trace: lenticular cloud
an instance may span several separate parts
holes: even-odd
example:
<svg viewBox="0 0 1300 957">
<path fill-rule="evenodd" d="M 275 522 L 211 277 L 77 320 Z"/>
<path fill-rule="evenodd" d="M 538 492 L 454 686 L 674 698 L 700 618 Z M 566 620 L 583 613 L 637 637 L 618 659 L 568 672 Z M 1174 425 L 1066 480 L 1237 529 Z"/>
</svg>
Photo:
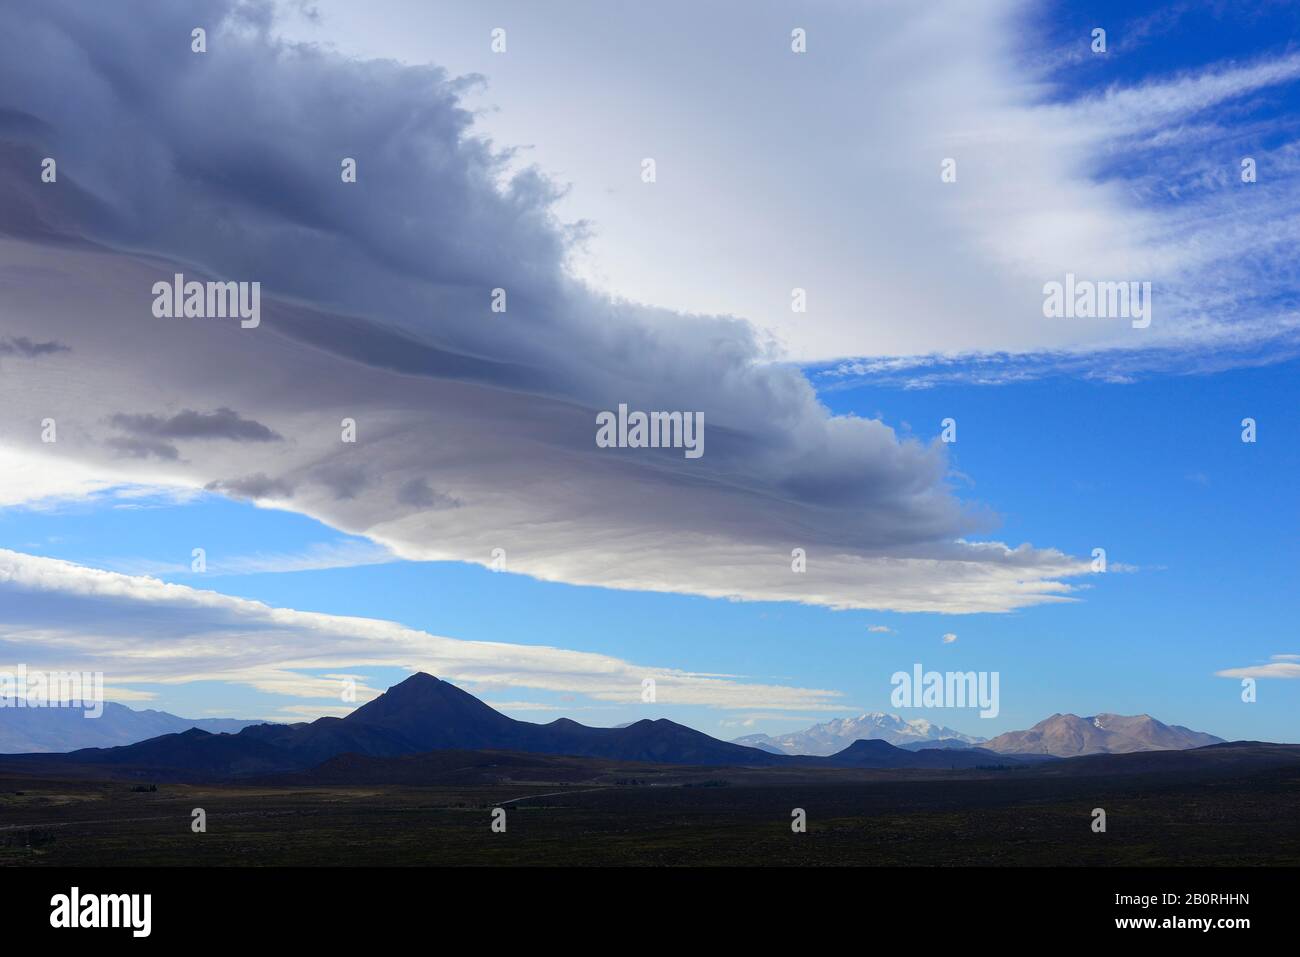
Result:
<svg viewBox="0 0 1300 957">
<path fill-rule="evenodd" d="M 943 446 L 901 437 L 880 421 L 829 415 L 800 371 L 776 365 L 750 324 L 732 317 L 685 315 L 610 299 L 574 280 L 565 268 L 573 232 L 551 214 L 556 191 L 536 170 L 505 178 L 503 155 L 478 137 L 460 98 L 469 82 L 433 68 L 350 60 L 318 49 L 279 43 L 259 8 L 223 3 L 150 5 L 53 3 L 14 2 L 0 11 L 0 300 L 4 342 L 50 343 L 0 354 L 11 395 L 0 431 L 22 488 L 0 489 L 7 502 L 90 485 L 132 480 L 209 489 L 298 510 L 411 558 L 489 563 L 546 580 L 723 597 L 914 611 L 1000 611 L 1065 598 L 1088 564 L 1050 549 L 976 541 L 989 519 L 952 496 Z M 699 458 L 673 448 L 599 446 L 598 414 L 621 407 L 697 415 L 708 432 Z M 180 274 L 198 283 L 260 283 L 260 318 L 255 327 L 228 316 L 154 314 L 154 288 Z M 208 25 L 207 53 L 191 52 L 189 31 L 200 19 Z M 41 158 L 57 159 L 57 182 L 41 182 Z M 59 441 L 42 443 L 39 422 L 56 420 Z M 356 183 L 339 175 L 345 159 L 355 160 Z"/>
</svg>

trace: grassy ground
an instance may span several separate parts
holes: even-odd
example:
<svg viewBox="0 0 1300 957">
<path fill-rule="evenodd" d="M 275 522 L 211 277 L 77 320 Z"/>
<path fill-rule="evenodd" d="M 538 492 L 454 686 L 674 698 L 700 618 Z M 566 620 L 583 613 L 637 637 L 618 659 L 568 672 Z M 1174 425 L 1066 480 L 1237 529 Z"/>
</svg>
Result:
<svg viewBox="0 0 1300 957">
<path fill-rule="evenodd" d="M 583 781 L 418 787 L 248 787 L 159 784 L 157 791 L 135 791 L 126 783 L 0 779 L 0 865 L 484 865 L 519 864 L 635 865 L 1119 865 L 1300 865 L 1300 771 L 1288 768 L 1232 778 L 1111 777 L 1080 780 L 1042 779 L 1020 774 L 844 773 L 779 773 L 712 770 L 644 783 L 611 784 L 607 777 Z M 507 832 L 491 832 L 491 808 L 505 804 Z M 791 810 L 807 811 L 808 833 L 791 833 Z M 191 832 L 192 809 L 207 811 L 207 833 Z M 1107 833 L 1091 831 L 1093 807 L 1107 811 Z"/>
</svg>

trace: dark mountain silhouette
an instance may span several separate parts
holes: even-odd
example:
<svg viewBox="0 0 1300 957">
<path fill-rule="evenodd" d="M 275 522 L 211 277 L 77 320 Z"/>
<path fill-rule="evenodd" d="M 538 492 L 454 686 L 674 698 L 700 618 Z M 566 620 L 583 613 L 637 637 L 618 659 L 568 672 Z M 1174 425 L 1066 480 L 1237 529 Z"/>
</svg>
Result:
<svg viewBox="0 0 1300 957">
<path fill-rule="evenodd" d="M 983 748 L 931 748 L 915 751 L 899 747 L 879 739 L 860 739 L 841 751 L 822 761 L 832 766 L 860 768 L 907 768 L 958 769 L 1019 764 L 1017 759 L 998 754 Z"/>
<path fill-rule="evenodd" d="M 54 755 L 20 755 L 12 759 L 33 763 L 92 765 L 175 772 L 174 776 L 233 776 L 308 769 L 343 754 L 389 757 L 441 750 L 498 750 L 685 765 L 770 766 L 782 759 L 767 752 L 728 743 L 667 720 L 642 720 L 622 728 L 591 728 L 565 718 L 541 725 L 510 719 L 452 684 L 418 672 L 344 718 L 326 717 L 310 723 L 250 726 L 235 734 L 212 735 L 197 730 L 163 736 L 132 745 Z"/>
<path fill-rule="evenodd" d="M 527 736 L 531 730 L 547 727 L 517 721 L 502 714 L 468 693 L 449 683 L 423 673 L 417 673 L 356 710 L 340 721 L 346 726 L 366 725 L 399 734 L 414 746 L 414 750 L 425 751 L 453 748 L 472 749 L 498 746 L 514 737 Z M 570 722 L 576 729 L 584 726 Z"/>
<path fill-rule="evenodd" d="M 84 749 L 60 755 L 21 755 L 16 758 L 39 766 L 47 761 L 80 765 L 97 765 L 140 770 L 169 769 L 186 772 L 200 771 L 221 776 L 234 776 L 271 771 L 284 767 L 284 754 L 273 746 L 239 734 L 214 734 L 198 729 L 191 729 L 184 732 L 165 735 L 132 745 L 106 749 Z"/>
<path fill-rule="evenodd" d="M 377 755 L 393 755 L 414 753 L 424 749 L 399 731 L 355 722 L 335 717 L 325 717 L 313 722 L 286 726 L 260 725 L 246 729 L 235 737 L 247 740 L 254 745 L 272 747 L 281 755 L 282 767 L 303 767 L 310 766 L 342 753 L 353 753 Z"/>
<path fill-rule="evenodd" d="M 490 749 L 680 764 L 716 764 L 769 765 L 773 756 L 765 752 L 724 742 L 666 719 L 638 721 L 621 728 L 592 728 L 563 717 L 544 725 L 513 720 L 449 683 L 419 672 L 341 720 L 342 726 L 382 730 L 402 739 L 401 750 L 347 748 L 368 754 L 396 754 L 448 749 Z"/>
<path fill-rule="evenodd" d="M 1048 762 L 1039 766 L 1039 773 L 1056 776 L 1123 774 L 1178 774 L 1228 772 L 1235 774 L 1246 774 L 1265 769 L 1295 767 L 1300 766 L 1300 745 L 1247 741 L 1234 741 L 1181 750 L 1139 751 L 1111 754 L 1095 754 Z"/>
<path fill-rule="evenodd" d="M 394 757 L 376 757 L 353 754 L 339 755 L 309 770 L 254 777 L 250 782 L 260 786 L 489 786 L 514 783 L 535 784 L 546 781 L 550 787 L 658 783 L 669 786 L 689 782 L 707 774 L 710 780 L 758 781 L 766 769 L 660 765 L 583 757 L 531 754 L 519 752 L 442 750 Z M 1149 752 L 1024 761 L 988 752 L 954 759 L 950 750 L 936 749 L 926 758 L 928 771 L 957 773 L 972 769 L 1010 769 L 1026 779 L 1044 777 L 1110 777 L 1118 775 L 1157 775 L 1174 780 L 1280 771 L 1300 766 L 1300 746 L 1245 741 L 1181 751 Z M 841 770 L 909 770 L 918 767 L 906 750 L 864 739 L 832 757 L 798 756 L 792 766 L 808 775 L 832 775 Z M 774 781 L 790 782 L 790 768 L 783 765 Z M 802 777 L 793 780 L 824 781 L 828 778 Z"/>
</svg>

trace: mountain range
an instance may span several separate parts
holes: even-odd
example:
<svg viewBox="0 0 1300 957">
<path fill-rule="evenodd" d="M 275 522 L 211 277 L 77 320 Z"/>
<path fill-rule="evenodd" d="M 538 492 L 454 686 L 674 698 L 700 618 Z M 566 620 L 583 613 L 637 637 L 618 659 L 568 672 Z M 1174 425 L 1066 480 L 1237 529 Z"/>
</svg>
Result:
<svg viewBox="0 0 1300 957">
<path fill-rule="evenodd" d="M 389 757 L 441 750 L 495 750 L 588 757 L 667 764 L 769 766 L 783 759 L 766 752 L 725 742 L 667 720 L 641 720 L 623 728 L 591 728 L 565 718 L 542 725 L 512 719 L 451 684 L 418 672 L 343 718 L 325 717 L 309 723 L 251 725 L 233 734 L 213 734 L 196 728 L 120 747 L 83 749 L 61 754 L 14 755 L 9 761 L 37 765 L 64 764 L 174 772 L 191 775 L 235 776 L 307 769 L 342 754 Z"/>
<path fill-rule="evenodd" d="M 895 714 L 868 712 L 855 717 L 838 719 L 811 726 L 805 730 L 777 736 L 754 734 L 735 739 L 735 743 L 777 754 L 831 756 L 861 739 L 882 740 L 909 751 L 933 749 L 969 749 L 976 746 L 1003 755 L 1029 755 L 1063 757 L 1096 754 L 1188 749 L 1223 742 L 1221 738 L 1175 725 L 1167 725 L 1148 715 L 1127 716 L 1107 713 L 1084 717 L 1071 714 L 1055 714 L 1027 730 L 1008 732 L 991 739 L 967 735 L 922 719 L 906 720 Z"/>
<path fill-rule="evenodd" d="M 827 756 L 840 751 L 861 739 L 882 740 L 899 747 L 924 747 L 929 742 L 944 740 L 961 742 L 967 746 L 982 743 L 984 738 L 968 735 L 923 719 L 904 719 L 897 715 L 880 712 L 867 712 L 854 717 L 842 718 L 814 725 L 802 731 L 776 736 L 754 734 L 735 739 L 734 743 L 782 754 Z"/>
<path fill-rule="evenodd" d="M 666 719 L 642 720 L 620 728 L 592 728 L 564 718 L 540 725 L 510 718 L 452 684 L 418 672 L 343 718 L 325 717 L 309 723 L 248 725 L 234 733 L 215 733 L 195 727 L 123 746 L 11 755 L 4 760 L 8 767 L 57 769 L 66 766 L 98 773 L 181 778 L 234 777 L 306 771 L 347 755 L 384 759 L 437 752 L 508 752 L 666 765 L 885 769 L 914 768 L 943 770 L 1010 766 L 1051 760 L 1056 751 L 1087 754 L 1195 747 L 1220 741 L 1216 737 L 1162 724 L 1146 715 L 1130 718 L 1106 714 L 1089 719 L 1057 714 L 1026 732 L 1015 732 L 978 746 L 951 736 L 950 729 L 924 724 L 944 736 L 896 745 L 882 739 L 858 739 L 827 755 L 788 755 L 717 739 Z M 1003 754 L 1001 747 L 1020 749 Z"/>
<path fill-rule="evenodd" d="M 1058 713 L 1038 723 L 1028 730 L 1004 733 L 987 742 L 983 746 L 1003 754 L 1033 754 L 1069 757 L 1081 755 L 1130 753 L 1144 751 L 1182 750 L 1223 743 L 1223 739 L 1176 725 L 1167 725 L 1147 715 L 1127 716 L 1105 713 L 1087 717 Z"/>
<path fill-rule="evenodd" d="M 86 718 L 82 709 L 69 707 L 0 707 L 0 753 L 37 752 L 63 752 L 86 748 L 111 747 L 135 743 L 162 735 L 196 728 L 213 733 L 234 733 L 259 722 L 235 719 L 187 719 L 159 710 L 135 710 L 114 702 L 104 702 L 102 714 L 92 719 Z"/>
</svg>

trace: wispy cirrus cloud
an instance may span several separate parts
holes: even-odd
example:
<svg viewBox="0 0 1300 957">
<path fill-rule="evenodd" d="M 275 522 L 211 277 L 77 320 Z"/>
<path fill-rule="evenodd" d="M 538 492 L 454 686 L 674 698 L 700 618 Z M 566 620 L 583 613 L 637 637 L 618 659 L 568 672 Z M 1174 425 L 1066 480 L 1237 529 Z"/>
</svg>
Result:
<svg viewBox="0 0 1300 957">
<path fill-rule="evenodd" d="M 289 552 L 257 552 L 230 556 L 214 555 L 205 559 L 204 577 L 212 577 L 285 573 L 385 564 L 398 560 L 394 554 L 376 543 L 364 540 L 343 540 L 312 543 L 301 549 Z M 132 575 L 185 575 L 193 572 L 190 564 L 120 559 L 105 562 L 112 570 Z"/>
<path fill-rule="evenodd" d="M 1278 98 L 1295 96 L 1300 80 L 1300 56 L 1286 49 L 1247 61 L 1214 62 L 1134 83 L 1100 80 L 1101 89 L 1079 89 L 1067 72 L 1081 54 L 1106 75 L 1083 43 L 1069 59 L 1047 58 L 1020 75 L 1004 74 L 1002 94 L 975 110 L 948 152 L 980 170 L 977 188 L 953 184 L 950 209 L 959 211 L 955 228 L 979 251 L 988 268 L 979 302 L 952 314 L 979 330 L 969 335 L 951 332 L 942 320 L 928 327 L 944 332 L 947 341 L 848 354 L 859 358 L 814 357 L 815 374 L 828 387 L 864 382 L 919 388 L 958 383 L 1000 385 L 1056 375 L 1124 383 L 1153 375 L 1203 373 L 1282 362 L 1300 355 L 1300 315 L 1294 307 L 1297 282 L 1293 251 L 1300 238 L 1300 128 L 1293 111 L 1277 111 Z M 1041 313 L 1043 283 L 1068 274 L 1102 279 L 1151 281 L 1154 288 L 1154 319 L 1145 331 L 1107 320 L 1048 320 Z M 1004 318 L 985 317 L 983 305 L 995 306 Z M 1243 162 L 1257 171 L 1250 182 L 1243 181 Z M 1111 36 L 1132 39 L 1129 29 L 1115 29 Z"/>
</svg>

